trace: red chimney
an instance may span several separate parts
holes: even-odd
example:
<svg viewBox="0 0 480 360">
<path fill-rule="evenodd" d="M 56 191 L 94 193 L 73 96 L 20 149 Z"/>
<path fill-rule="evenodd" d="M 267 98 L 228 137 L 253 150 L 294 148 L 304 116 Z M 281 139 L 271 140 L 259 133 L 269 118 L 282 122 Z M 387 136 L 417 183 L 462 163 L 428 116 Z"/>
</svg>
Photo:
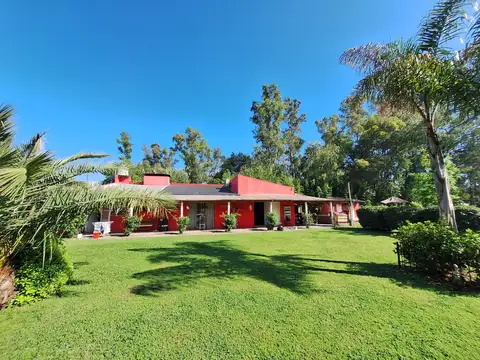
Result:
<svg viewBox="0 0 480 360">
<path fill-rule="evenodd" d="M 131 179 L 130 176 L 119 175 L 115 174 L 114 177 L 114 183 L 129 184 L 131 183 Z"/>
<path fill-rule="evenodd" d="M 143 183 L 145 185 L 163 186 L 167 186 L 170 185 L 170 175 L 166 174 L 144 174 Z"/>
</svg>

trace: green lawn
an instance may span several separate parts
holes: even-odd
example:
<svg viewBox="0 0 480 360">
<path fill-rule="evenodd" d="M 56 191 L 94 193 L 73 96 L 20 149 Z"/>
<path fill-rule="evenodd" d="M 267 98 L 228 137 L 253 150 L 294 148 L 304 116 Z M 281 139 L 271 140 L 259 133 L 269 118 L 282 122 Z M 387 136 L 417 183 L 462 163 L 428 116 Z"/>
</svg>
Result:
<svg viewBox="0 0 480 360">
<path fill-rule="evenodd" d="M 70 285 L 64 298 L 52 298 L 21 308 L 10 308 L 0 313 L 0 359 L 40 358 L 73 359 L 114 358 L 250 359 L 254 358 L 273 359 L 471 359 L 480 358 L 478 339 L 480 332 L 480 298 L 475 294 L 452 293 L 441 287 L 430 285 L 419 276 L 397 270 L 392 238 L 351 230 L 312 230 L 308 231 L 217 235 L 209 236 L 176 236 L 145 239 L 87 240 L 70 240 L 67 247 L 76 268 L 76 285 Z"/>
</svg>

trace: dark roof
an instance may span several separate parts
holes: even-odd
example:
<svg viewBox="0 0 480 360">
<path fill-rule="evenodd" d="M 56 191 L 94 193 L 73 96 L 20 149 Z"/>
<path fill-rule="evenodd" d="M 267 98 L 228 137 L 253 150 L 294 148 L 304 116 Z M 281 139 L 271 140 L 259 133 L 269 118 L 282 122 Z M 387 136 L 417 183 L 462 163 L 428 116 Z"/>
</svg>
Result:
<svg viewBox="0 0 480 360">
<path fill-rule="evenodd" d="M 301 202 L 305 201 L 310 202 L 322 202 L 335 201 L 348 202 L 348 199 L 340 198 L 320 198 L 302 195 L 302 194 L 287 195 L 277 194 L 261 194 L 241 195 L 232 192 L 228 186 L 222 185 L 190 184 L 177 184 L 166 186 L 131 184 L 124 184 L 114 183 L 103 186 L 116 186 L 126 188 L 136 188 L 140 187 L 157 190 L 162 190 L 171 194 L 174 199 L 178 201 L 240 201 L 244 200 L 253 201 L 286 201 Z M 351 201 L 363 203 L 364 202 L 356 199 Z"/>
<path fill-rule="evenodd" d="M 158 176 L 163 177 L 167 176 L 168 177 L 172 177 L 167 173 L 145 173 L 144 176 Z"/>
<path fill-rule="evenodd" d="M 230 195 L 234 196 L 237 195 L 230 190 L 228 186 L 220 185 L 216 186 L 204 185 L 169 185 L 164 188 L 164 190 L 174 195 Z"/>
</svg>

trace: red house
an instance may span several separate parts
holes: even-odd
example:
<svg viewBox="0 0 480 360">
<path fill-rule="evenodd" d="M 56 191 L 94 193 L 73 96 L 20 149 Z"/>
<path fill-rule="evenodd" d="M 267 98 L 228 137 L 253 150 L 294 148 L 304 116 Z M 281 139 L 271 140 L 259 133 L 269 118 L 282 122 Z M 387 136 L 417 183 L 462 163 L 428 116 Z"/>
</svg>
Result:
<svg viewBox="0 0 480 360">
<path fill-rule="evenodd" d="M 237 174 L 228 184 L 193 184 L 171 183 L 169 175 L 161 174 L 145 174 L 142 184 L 133 184 L 129 176 L 114 175 L 114 183 L 105 186 L 120 186 L 124 187 L 139 186 L 163 190 L 170 193 L 177 202 L 177 210 L 163 218 L 155 218 L 146 213 L 142 213 L 142 225 L 138 231 L 177 231 L 176 217 L 186 216 L 190 218 L 189 229 L 196 229 L 203 230 L 224 228 L 222 214 L 235 213 L 239 214 L 237 228 L 248 228 L 261 227 L 265 225 L 265 215 L 269 212 L 275 212 L 280 224 L 287 226 L 303 225 L 303 218 L 302 213 L 309 212 L 313 215 L 313 223 L 324 224 L 332 223 L 332 219 L 337 216 L 345 221 L 349 213 L 349 200 L 340 198 L 318 198 L 295 193 L 293 187 L 273 183 Z M 126 214 L 114 214 L 107 210 L 103 210 L 101 214 L 101 221 L 111 221 L 111 233 L 123 232 L 123 220 Z M 359 207 L 359 201 L 354 201 L 352 212 L 355 221 L 357 218 L 356 211 Z"/>
</svg>

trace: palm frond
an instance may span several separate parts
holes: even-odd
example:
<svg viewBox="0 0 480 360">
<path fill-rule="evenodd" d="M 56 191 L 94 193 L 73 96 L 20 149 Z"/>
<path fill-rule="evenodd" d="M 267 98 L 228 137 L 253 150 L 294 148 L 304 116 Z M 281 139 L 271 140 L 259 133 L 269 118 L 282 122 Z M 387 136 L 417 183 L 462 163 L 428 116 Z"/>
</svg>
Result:
<svg viewBox="0 0 480 360">
<path fill-rule="evenodd" d="M 13 108 L 4 104 L 3 106 L 0 106 L 0 144 L 6 143 L 10 145 L 13 138 L 13 123 L 11 119 L 13 112 Z"/>
<path fill-rule="evenodd" d="M 63 166 L 72 162 L 74 162 L 80 160 L 86 160 L 99 159 L 104 158 L 109 156 L 108 154 L 100 153 L 96 153 L 82 152 L 66 158 L 58 160 L 55 164 L 56 167 Z"/>
<path fill-rule="evenodd" d="M 465 13 L 464 8 L 471 1 L 465 0 L 440 0 L 437 4 L 422 21 L 417 36 L 420 47 L 422 51 L 428 52 L 436 55 L 446 50 L 443 47 L 447 42 L 459 36 L 459 35 L 462 30 L 462 19 Z"/>
<path fill-rule="evenodd" d="M 27 180 L 27 171 L 25 168 L 15 167 L 10 168 L 0 168 L 0 195 L 10 197 L 17 196 L 21 190 L 24 186 Z"/>
<path fill-rule="evenodd" d="M 31 138 L 28 143 L 22 144 L 18 147 L 19 150 L 25 159 L 27 159 L 31 156 L 33 156 L 39 153 L 43 148 L 44 141 L 44 137 L 46 133 L 38 133 Z"/>
<path fill-rule="evenodd" d="M 418 46 L 413 39 L 408 39 L 406 40 L 400 39 L 396 41 L 384 44 L 376 43 L 370 43 L 361 46 L 348 49 L 340 56 L 340 63 L 346 65 L 363 74 L 371 74 L 378 71 L 387 66 L 397 58 L 411 54 L 418 54 L 420 51 Z"/>
<path fill-rule="evenodd" d="M 106 165 L 100 164 L 80 163 L 82 164 L 70 164 L 72 165 L 58 167 L 56 163 L 48 173 L 33 184 L 31 191 L 37 191 L 46 186 L 51 186 L 68 183 L 73 180 L 78 176 L 95 173 L 103 173 Z"/>
<path fill-rule="evenodd" d="M 480 43 L 480 11 L 477 11 L 474 18 L 474 21 L 469 30 L 469 36 L 471 37 L 472 41 L 476 43 Z"/>
<path fill-rule="evenodd" d="M 385 49 L 385 45 L 378 43 L 368 43 L 368 44 L 348 49 L 341 55 L 340 59 L 340 63 L 348 66 L 359 72 L 364 73 L 370 73 L 380 66 Z"/>
</svg>

